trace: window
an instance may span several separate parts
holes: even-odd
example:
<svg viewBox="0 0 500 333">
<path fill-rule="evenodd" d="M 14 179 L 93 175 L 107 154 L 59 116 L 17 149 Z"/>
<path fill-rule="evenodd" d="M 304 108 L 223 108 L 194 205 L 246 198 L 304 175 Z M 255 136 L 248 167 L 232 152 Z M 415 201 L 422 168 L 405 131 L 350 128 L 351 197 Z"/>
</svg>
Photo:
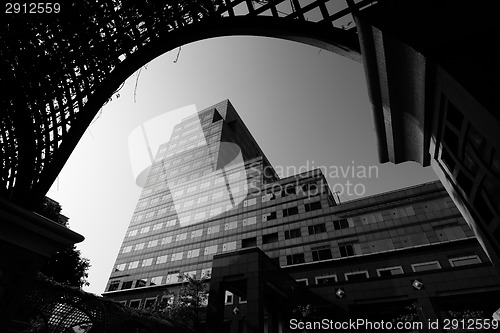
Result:
<svg viewBox="0 0 500 333">
<path fill-rule="evenodd" d="M 285 185 L 283 190 L 281 194 L 282 197 L 285 197 L 289 195 L 294 195 L 296 194 L 296 190 L 295 185 L 291 184 L 286 184 L 288 185 Z"/>
<path fill-rule="evenodd" d="M 305 262 L 305 258 L 303 253 L 297 253 L 299 254 L 289 255 L 287 257 L 287 265 L 291 265 L 300 264 Z"/>
<path fill-rule="evenodd" d="M 476 264 L 482 263 L 478 255 L 470 255 L 468 256 L 464 256 L 452 258 L 449 259 L 450 265 L 453 267 L 457 267 Z"/>
<path fill-rule="evenodd" d="M 271 212 L 269 213 L 263 214 L 262 219 L 263 222 L 268 221 L 273 220 L 277 218 L 277 216 L 276 212 Z"/>
<path fill-rule="evenodd" d="M 305 192 L 314 192 L 314 194 L 317 194 L 317 192 L 316 192 L 318 189 L 316 184 L 312 183 L 302 184 L 302 191 Z"/>
<path fill-rule="evenodd" d="M 156 298 L 147 298 L 144 303 L 144 307 L 142 308 L 147 309 L 151 308 L 155 305 L 156 301 Z"/>
<path fill-rule="evenodd" d="M 188 281 L 189 276 L 190 277 L 194 279 L 196 279 L 197 270 L 196 272 L 196 270 L 192 270 L 194 271 L 185 272 L 182 277 L 183 282 Z"/>
<path fill-rule="evenodd" d="M 403 268 L 400 266 L 396 266 L 394 267 L 390 267 L 377 269 L 377 274 L 379 277 L 392 276 L 397 275 L 404 274 Z"/>
<path fill-rule="evenodd" d="M 383 239 L 381 240 L 374 241 L 368 243 L 369 248 L 371 252 L 372 253 L 382 252 L 385 251 L 394 250 L 395 248 L 392 239 Z"/>
<path fill-rule="evenodd" d="M 192 231 L 191 236 L 191 238 L 194 238 L 202 236 L 203 230 L 204 229 L 200 229 L 198 230 Z"/>
<path fill-rule="evenodd" d="M 200 219 L 205 218 L 206 214 L 206 212 L 198 212 L 200 213 L 196 213 L 194 217 L 195 220 L 199 220 Z"/>
<path fill-rule="evenodd" d="M 146 279 L 140 279 L 136 281 L 135 288 L 138 288 L 146 286 Z"/>
<path fill-rule="evenodd" d="M 418 272 L 427 271 L 431 270 L 440 269 L 441 267 L 440 263 L 437 261 L 431 261 L 433 262 L 428 262 L 413 264 L 411 265 L 414 272 Z"/>
<path fill-rule="evenodd" d="M 318 285 L 325 285 L 335 283 L 337 282 L 337 276 L 334 274 L 329 275 L 319 276 L 315 277 L 315 283 Z"/>
<path fill-rule="evenodd" d="M 210 278 L 212 269 L 210 268 L 206 268 L 208 269 L 202 269 L 201 276 L 201 278 Z"/>
<path fill-rule="evenodd" d="M 187 233 L 183 233 L 176 236 L 176 241 L 181 241 L 186 239 L 187 237 Z"/>
<path fill-rule="evenodd" d="M 139 309 L 141 304 L 141 300 L 134 300 L 130 301 L 129 307 Z"/>
<path fill-rule="evenodd" d="M 276 233 L 267 234 L 262 236 L 263 244 L 267 244 L 275 242 L 278 242 L 279 239 L 277 231 Z"/>
<path fill-rule="evenodd" d="M 138 230 L 134 230 L 130 231 L 128 235 L 129 237 L 137 235 Z"/>
<path fill-rule="evenodd" d="M 225 293 L 225 305 L 228 305 L 233 304 L 233 300 L 234 296 L 231 292 L 227 291 Z"/>
<path fill-rule="evenodd" d="M 308 286 L 308 279 L 306 278 L 302 278 L 300 279 L 296 279 L 295 281 L 300 284 L 306 286 Z"/>
<path fill-rule="evenodd" d="M 187 254 L 187 258 L 194 258 L 199 256 L 200 250 L 201 249 L 195 249 L 193 250 L 189 250 Z"/>
<path fill-rule="evenodd" d="M 224 193 L 223 191 L 219 191 L 215 193 L 212 196 L 212 200 L 215 200 L 220 198 L 223 197 Z"/>
<path fill-rule="evenodd" d="M 166 284 L 176 283 L 179 282 L 180 278 L 180 271 L 178 270 L 174 270 L 176 271 L 169 271 L 167 274 L 166 280 Z"/>
<path fill-rule="evenodd" d="M 199 198 L 198 199 L 197 203 L 199 204 L 207 201 L 208 200 L 208 196 L 204 196 Z"/>
<path fill-rule="evenodd" d="M 262 197 L 262 202 L 266 202 L 272 200 L 274 200 L 276 197 L 274 193 L 267 193 L 263 196 Z"/>
<path fill-rule="evenodd" d="M 165 255 L 158 257 L 156 263 L 157 264 L 161 264 L 166 262 L 167 260 L 168 255 Z"/>
<path fill-rule="evenodd" d="M 131 252 L 132 248 L 132 246 L 127 246 L 123 248 L 122 253 L 126 253 Z"/>
<path fill-rule="evenodd" d="M 237 221 L 233 221 L 235 222 L 226 223 L 224 226 L 224 230 L 229 230 L 237 228 Z"/>
<path fill-rule="evenodd" d="M 127 282 L 123 282 L 121 289 L 121 290 L 130 289 L 132 286 L 133 281 L 125 281 Z"/>
<path fill-rule="evenodd" d="M 148 242 L 148 246 L 147 247 L 149 248 L 154 247 L 158 245 L 158 240 L 153 240 Z"/>
<path fill-rule="evenodd" d="M 165 303 L 169 305 L 173 305 L 174 304 L 174 300 L 175 296 L 173 295 L 163 295 L 161 299 L 161 303 L 165 304 Z"/>
<path fill-rule="evenodd" d="M 159 276 L 157 277 L 153 277 L 151 280 L 150 285 L 161 285 L 163 277 L 164 276 Z"/>
<path fill-rule="evenodd" d="M 301 232 L 300 228 L 298 228 L 294 229 L 285 231 L 285 239 L 288 239 L 301 237 Z"/>
<path fill-rule="evenodd" d="M 243 204 L 244 202 L 244 207 L 248 207 L 256 204 L 256 198 L 250 198 L 252 199 L 244 200 Z"/>
<path fill-rule="evenodd" d="M 364 226 L 372 223 L 382 222 L 383 220 L 382 212 L 376 212 L 367 214 L 363 215 L 360 215 L 359 218 Z M 390 214 L 391 214 L 392 218 L 398 218 L 405 217 L 407 216 L 406 211 L 403 206 L 395 209 L 390 210 L 386 211 Z"/>
<path fill-rule="evenodd" d="M 182 260 L 183 256 L 183 252 L 178 252 L 180 253 L 176 253 L 172 254 L 171 261 L 175 261 Z"/>
<path fill-rule="evenodd" d="M 163 223 L 158 223 L 153 226 L 153 231 L 155 231 L 161 229 L 163 225 Z"/>
<path fill-rule="evenodd" d="M 123 264 L 118 264 L 116 267 L 115 271 L 121 271 L 125 270 L 126 266 L 126 263 L 121 263 Z"/>
<path fill-rule="evenodd" d="M 245 226 L 256 224 L 257 219 L 256 219 L 255 215 L 254 217 L 246 218 L 248 219 L 243 219 L 242 225 Z"/>
<path fill-rule="evenodd" d="M 149 232 L 150 228 L 148 225 L 147 227 L 143 227 L 140 232 L 141 234 Z"/>
<path fill-rule="evenodd" d="M 161 244 L 162 245 L 168 244 L 172 242 L 172 236 L 168 236 L 168 237 L 163 238 Z"/>
<path fill-rule="evenodd" d="M 256 237 L 250 237 L 252 238 L 247 238 L 242 240 L 242 248 L 245 248 L 252 247 L 256 246 L 257 242 L 257 241 Z"/>
<path fill-rule="evenodd" d="M 113 291 L 118 290 L 120 282 L 121 281 L 112 281 L 109 286 L 108 291 Z"/>
<path fill-rule="evenodd" d="M 135 251 L 141 250 L 143 249 L 145 244 L 143 243 L 139 243 L 141 244 L 137 244 L 135 247 Z"/>
<path fill-rule="evenodd" d="M 129 267 L 127 268 L 131 269 L 134 269 L 138 267 L 139 261 L 136 261 L 129 263 Z"/>
<path fill-rule="evenodd" d="M 305 204 L 305 211 L 308 212 L 321 209 L 322 208 L 320 200 L 316 202 L 310 203 Z"/>
<path fill-rule="evenodd" d="M 312 225 L 314 226 L 309 226 L 308 229 L 309 235 L 312 235 L 326 232 L 326 227 L 325 223 L 319 223 L 321 224 Z"/>
<path fill-rule="evenodd" d="M 349 223 L 347 219 L 343 219 L 339 220 L 333 221 L 334 227 L 335 230 L 339 230 L 341 229 L 348 228 L 350 227 Z"/>
<path fill-rule="evenodd" d="M 220 225 L 215 225 L 217 226 L 209 227 L 207 230 L 207 234 L 211 234 L 218 233 L 220 230 Z"/>
<path fill-rule="evenodd" d="M 466 236 L 461 226 L 455 226 L 453 227 L 449 227 L 435 230 L 440 241 L 453 240 L 466 238 Z"/>
<path fill-rule="evenodd" d="M 289 207 L 291 208 L 284 209 L 283 212 L 283 217 L 285 217 L 294 215 L 298 214 L 298 207 Z"/>
<path fill-rule="evenodd" d="M 144 260 L 143 259 L 142 266 L 143 267 L 151 266 L 153 261 L 153 258 L 149 258 Z"/>
<path fill-rule="evenodd" d="M 359 247 L 359 244 L 349 243 L 342 243 L 344 244 L 339 244 L 339 249 L 341 257 L 345 257 L 354 256 L 356 253 L 357 255 L 356 248 Z"/>
<path fill-rule="evenodd" d="M 360 281 L 368 279 L 369 277 L 368 271 L 364 270 L 365 271 L 357 271 L 349 272 L 345 273 L 345 277 L 346 281 Z"/>
<path fill-rule="evenodd" d="M 217 252 L 217 245 L 214 245 L 206 247 L 204 251 L 204 255 L 209 255 L 218 253 Z"/>
<path fill-rule="evenodd" d="M 323 246 L 314 248 L 311 248 L 312 251 L 313 261 L 318 261 L 331 259 L 333 258 L 332 255 L 331 251 L 328 245 L 327 246 Z"/>
<path fill-rule="evenodd" d="M 236 250 L 236 241 L 232 241 L 234 242 L 231 242 L 223 244 L 222 250 L 223 252 L 228 251 L 232 251 Z"/>
</svg>

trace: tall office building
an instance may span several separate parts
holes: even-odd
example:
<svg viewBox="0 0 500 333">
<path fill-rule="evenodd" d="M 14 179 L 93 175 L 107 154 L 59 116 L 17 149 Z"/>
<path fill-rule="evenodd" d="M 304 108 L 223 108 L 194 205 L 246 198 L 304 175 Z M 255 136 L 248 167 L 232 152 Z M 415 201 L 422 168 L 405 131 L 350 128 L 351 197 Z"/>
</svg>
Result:
<svg viewBox="0 0 500 333">
<path fill-rule="evenodd" d="M 199 277 L 209 275 L 213 254 L 235 250 L 241 227 L 256 228 L 257 217 L 249 212 L 256 209 L 256 196 L 264 184 L 277 180 L 276 174 L 256 142 L 228 100 L 226 100 L 184 119 L 174 127 L 170 140 L 159 147 L 115 264 L 107 289 L 107 296 L 128 299 L 130 294 L 125 292 L 131 289 L 158 292 L 156 286 L 169 285 L 181 282 L 178 275 L 189 274 Z M 128 305 L 140 306 L 140 301 Z"/>
</svg>

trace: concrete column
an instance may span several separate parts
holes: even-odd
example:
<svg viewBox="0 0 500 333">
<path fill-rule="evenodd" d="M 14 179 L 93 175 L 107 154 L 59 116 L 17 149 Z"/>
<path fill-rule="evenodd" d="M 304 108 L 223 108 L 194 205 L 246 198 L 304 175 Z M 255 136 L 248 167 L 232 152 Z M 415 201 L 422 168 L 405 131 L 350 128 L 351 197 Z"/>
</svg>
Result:
<svg viewBox="0 0 500 333">
<path fill-rule="evenodd" d="M 259 333 L 264 332 L 264 307 L 262 303 L 264 298 L 263 291 L 263 283 L 260 272 L 257 270 L 247 275 L 247 333 Z"/>
<path fill-rule="evenodd" d="M 216 278 L 211 278 L 210 284 L 209 301 L 207 309 L 206 326 L 206 333 L 217 333 L 224 332 L 224 311 L 225 301 L 224 299 L 226 290 L 224 284 L 220 278 L 214 277 Z"/>
</svg>

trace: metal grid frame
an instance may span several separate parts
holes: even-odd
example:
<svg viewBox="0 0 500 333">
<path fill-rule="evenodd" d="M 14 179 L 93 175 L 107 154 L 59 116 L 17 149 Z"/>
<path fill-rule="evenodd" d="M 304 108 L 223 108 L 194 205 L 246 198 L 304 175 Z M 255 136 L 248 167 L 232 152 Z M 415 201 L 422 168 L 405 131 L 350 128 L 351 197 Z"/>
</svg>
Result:
<svg viewBox="0 0 500 333">
<path fill-rule="evenodd" d="M 342 47 L 343 42 L 350 41 L 359 47 L 354 26 L 339 25 L 341 21 L 350 16 L 351 12 L 378 2 L 374 0 L 365 0 L 347 5 L 344 0 L 198 0 L 144 0 L 140 1 L 120 0 L 80 0 L 61 3 L 61 14 L 2 14 L 0 21 L 0 158 L 2 162 L 0 195 L 29 209 L 47 192 L 86 129 L 99 111 L 127 77 L 149 61 L 153 53 L 161 54 L 167 51 L 153 48 L 174 35 L 183 43 L 183 34 L 196 32 L 195 27 L 206 28 L 209 23 L 221 28 L 231 28 L 228 19 L 243 16 L 250 19 L 266 15 L 279 20 L 285 26 L 302 22 L 319 25 L 326 33 L 341 37 L 336 46 Z M 291 10 L 285 13 L 281 7 L 288 3 Z M 258 25 L 257 21 L 247 21 L 248 26 Z M 320 15 L 307 16 L 315 11 Z"/>
<path fill-rule="evenodd" d="M 62 285 L 49 280 L 42 276 L 38 276 L 34 284 L 25 297 L 19 312 L 18 318 L 25 321 L 30 319 L 41 318 L 44 324 L 45 331 L 49 333 L 59 333 L 72 332 L 74 327 L 85 324 L 89 327 L 86 332 L 90 333 L 103 332 L 133 332 L 137 333 L 176 332 L 184 331 L 184 327 L 177 327 L 168 321 L 155 318 L 148 314 L 135 311 L 114 301 L 87 293 L 75 288 Z"/>
</svg>

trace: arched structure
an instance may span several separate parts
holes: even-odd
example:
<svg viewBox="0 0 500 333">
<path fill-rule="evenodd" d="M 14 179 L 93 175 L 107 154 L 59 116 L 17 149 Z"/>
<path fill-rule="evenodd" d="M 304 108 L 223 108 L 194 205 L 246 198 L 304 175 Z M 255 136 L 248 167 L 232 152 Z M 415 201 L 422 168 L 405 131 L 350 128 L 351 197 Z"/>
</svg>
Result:
<svg viewBox="0 0 500 333">
<path fill-rule="evenodd" d="M 306 5 L 300 0 L 257 1 L 249 0 L 194 0 L 180 1 L 150 0 L 137 2 L 108 0 L 101 2 L 86 0 L 60 4 L 60 13 L 26 14 L 4 14 L 0 31 L 0 51 L 2 72 L 0 140 L 2 151 L 1 196 L 28 208 L 46 193 L 93 118 L 121 83 L 142 66 L 158 56 L 181 45 L 206 38 L 229 35 L 254 35 L 278 37 L 316 45 L 360 61 L 359 43 L 354 25 L 349 29 L 341 27 L 352 19 L 351 10 L 343 0 L 318 0 Z M 366 6 L 375 0 L 364 0 L 358 6 Z M 22 7 L 21 11 L 31 9 Z"/>
</svg>

